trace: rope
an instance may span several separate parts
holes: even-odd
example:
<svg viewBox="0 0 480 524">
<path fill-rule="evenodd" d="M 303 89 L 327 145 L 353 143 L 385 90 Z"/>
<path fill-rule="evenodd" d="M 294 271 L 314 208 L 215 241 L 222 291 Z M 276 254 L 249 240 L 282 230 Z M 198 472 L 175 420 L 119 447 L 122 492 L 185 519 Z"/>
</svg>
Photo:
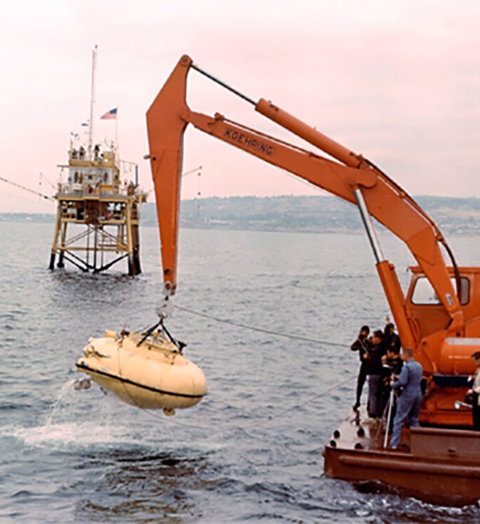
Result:
<svg viewBox="0 0 480 524">
<path fill-rule="evenodd" d="M 215 321 L 235 326 L 240 328 L 247 329 L 276 336 L 326 345 L 334 346 L 349 347 L 347 344 L 333 342 L 276 332 L 265 329 L 234 322 L 229 320 L 216 317 L 181 306 L 175 305 L 176 309 Z M 308 400 L 289 408 L 285 408 L 267 419 L 262 423 L 256 422 L 238 429 L 247 430 L 253 427 L 258 427 L 266 424 L 295 409 L 312 403 L 339 387 L 351 381 L 354 375 L 352 374 L 345 380 L 328 388 L 321 393 Z M 171 417 L 165 417 L 157 413 L 146 409 L 139 405 L 129 392 L 125 384 L 122 382 L 125 392 L 135 406 L 145 412 L 150 416 L 157 418 L 165 418 L 170 422 L 186 428 L 206 430 L 211 430 L 211 427 L 188 424 L 172 420 Z M 117 351 L 118 364 L 120 377 L 122 377 L 122 372 L 119 352 Z M 233 431 L 238 428 L 233 428 L 225 433 Z"/>
<path fill-rule="evenodd" d="M 314 343 L 324 345 L 344 347 L 351 347 L 348 344 L 329 341 L 300 336 L 277 332 L 257 327 L 235 322 L 230 320 L 220 318 L 204 313 L 196 311 L 190 309 L 176 304 L 174 308 L 178 309 L 185 312 L 222 323 L 228 324 L 237 327 L 280 337 Z"/>
<path fill-rule="evenodd" d="M 237 429 L 248 430 L 248 429 L 262 427 L 283 415 L 302 406 L 305 406 L 314 402 L 325 395 L 351 381 L 356 374 L 357 373 L 349 375 L 347 379 L 328 388 L 319 394 L 306 401 L 289 408 L 284 409 L 260 423 L 258 421 L 248 425 L 234 428 L 225 431 L 223 434 L 227 434 Z M 162 418 L 175 425 L 193 429 L 198 429 L 207 431 L 211 431 L 212 427 L 210 426 L 201 426 L 184 423 L 173 419 L 173 417 L 165 417 L 159 413 L 153 412 L 139 407 L 150 416 L 157 418 Z M 219 436 L 221 433 L 217 433 Z"/>
<path fill-rule="evenodd" d="M 351 381 L 356 374 L 356 373 L 351 375 L 345 380 L 328 388 L 321 393 L 311 398 L 311 399 L 296 405 L 290 408 L 283 409 L 267 420 L 262 424 L 260 424 L 257 422 L 247 426 L 242 427 L 241 429 L 249 429 L 253 427 L 258 427 L 266 424 L 272 420 L 274 420 L 288 412 L 303 406 L 310 404 L 315 401 L 329 393 L 333 390 Z"/>
</svg>

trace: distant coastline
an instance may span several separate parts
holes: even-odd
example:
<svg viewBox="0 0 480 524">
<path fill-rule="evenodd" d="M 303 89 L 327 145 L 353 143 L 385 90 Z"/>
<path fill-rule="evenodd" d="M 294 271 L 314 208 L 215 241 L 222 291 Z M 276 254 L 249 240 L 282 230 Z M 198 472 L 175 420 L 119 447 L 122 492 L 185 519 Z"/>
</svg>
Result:
<svg viewBox="0 0 480 524">
<path fill-rule="evenodd" d="M 325 233 L 363 233 L 363 227 L 356 207 L 332 196 L 278 196 L 276 197 L 215 197 L 182 201 L 181 212 L 181 227 L 193 229 L 219 229 L 265 231 L 279 231 Z M 414 198 L 444 232 L 451 235 L 475 235 L 480 233 L 480 199 L 472 198 L 459 198 L 424 196 L 419 196 Z M 0 222 L 17 222 L 54 223 L 55 214 L 13 213 L 0 213 Z M 145 227 L 157 227 L 155 203 L 146 203 L 141 208 L 141 225 Z"/>
</svg>

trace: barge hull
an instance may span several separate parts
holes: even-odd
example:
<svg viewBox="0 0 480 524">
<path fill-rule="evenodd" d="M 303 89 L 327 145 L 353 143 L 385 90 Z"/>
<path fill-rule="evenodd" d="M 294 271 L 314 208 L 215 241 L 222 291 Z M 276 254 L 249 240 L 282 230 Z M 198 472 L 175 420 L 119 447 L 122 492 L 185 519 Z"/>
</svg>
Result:
<svg viewBox="0 0 480 524">
<path fill-rule="evenodd" d="M 365 489 L 395 490 L 435 504 L 460 505 L 476 503 L 480 500 L 480 433 L 465 429 L 450 429 L 425 427 L 405 429 L 402 435 L 402 442 L 398 451 L 384 447 L 385 433 L 381 423 L 374 426 L 365 426 L 359 416 L 354 415 L 342 423 L 324 449 L 324 470 L 327 477 L 351 481 Z"/>
</svg>

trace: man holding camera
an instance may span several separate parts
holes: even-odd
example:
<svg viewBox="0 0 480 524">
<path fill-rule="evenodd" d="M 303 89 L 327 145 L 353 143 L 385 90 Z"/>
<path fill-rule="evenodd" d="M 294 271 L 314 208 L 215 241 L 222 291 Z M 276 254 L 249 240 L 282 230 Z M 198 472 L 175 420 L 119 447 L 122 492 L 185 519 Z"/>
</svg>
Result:
<svg viewBox="0 0 480 524">
<path fill-rule="evenodd" d="M 480 399 L 480 350 L 470 355 L 477 369 L 473 377 L 473 382 L 472 387 L 467 393 L 467 397 L 470 397 L 472 401 L 472 413 L 473 429 L 480 432 L 480 407 L 479 403 Z"/>
</svg>

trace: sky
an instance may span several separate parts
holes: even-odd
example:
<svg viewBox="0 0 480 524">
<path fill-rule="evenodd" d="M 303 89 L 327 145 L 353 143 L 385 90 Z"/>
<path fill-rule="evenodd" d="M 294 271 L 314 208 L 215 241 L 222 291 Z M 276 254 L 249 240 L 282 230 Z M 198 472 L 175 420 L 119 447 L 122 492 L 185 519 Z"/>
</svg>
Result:
<svg viewBox="0 0 480 524">
<path fill-rule="evenodd" d="M 71 132 L 86 138 L 84 126 L 90 115 L 92 49 L 98 45 L 96 80 L 94 134 L 96 143 L 113 139 L 117 131 L 121 159 L 139 164 L 140 183 L 148 192 L 152 187 L 149 163 L 143 157 L 148 152 L 145 113 L 182 54 L 188 54 L 204 69 L 254 100 L 265 98 L 354 151 L 370 159 L 411 194 L 480 198 L 480 5 L 477 0 L 294 0 L 244 0 L 235 3 L 222 0 L 17 0 L 0 6 L 0 138 L 2 158 L 1 176 L 42 194 L 53 195 L 60 175 L 59 164 L 66 164 Z M 195 170 L 183 180 L 182 199 L 237 196 L 315 195 L 319 190 L 285 172 L 189 127 L 185 137 L 184 171 Z M 314 149 L 255 112 L 249 104 L 191 70 L 189 77 L 188 102 L 192 109 L 212 116 L 215 112 L 308 149 Z M 0 212 L 55 212 L 55 204 L 0 180 Z M 100 115 L 118 106 L 118 122 L 99 120 Z"/>
</svg>

